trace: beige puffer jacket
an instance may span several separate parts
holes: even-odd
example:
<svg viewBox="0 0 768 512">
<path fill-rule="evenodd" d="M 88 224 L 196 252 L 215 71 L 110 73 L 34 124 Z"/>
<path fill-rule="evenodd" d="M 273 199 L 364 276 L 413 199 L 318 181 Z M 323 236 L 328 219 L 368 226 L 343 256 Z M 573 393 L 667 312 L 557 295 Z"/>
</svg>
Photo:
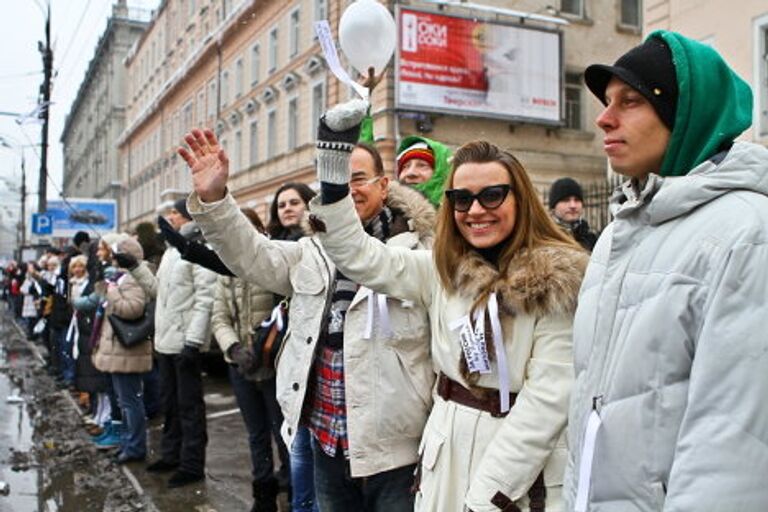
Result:
<svg viewBox="0 0 768 512">
<path fill-rule="evenodd" d="M 252 346 L 251 332 L 253 327 L 259 324 L 271 314 L 274 304 L 274 294 L 241 279 L 224 276 L 220 276 L 217 282 L 211 322 L 213 334 L 224 355 L 226 361 L 232 363 L 227 354 L 230 347 L 236 343 L 240 343 L 248 348 Z M 255 376 L 255 380 L 264 380 L 274 375 L 274 371 L 268 370 L 259 370 Z"/>
</svg>

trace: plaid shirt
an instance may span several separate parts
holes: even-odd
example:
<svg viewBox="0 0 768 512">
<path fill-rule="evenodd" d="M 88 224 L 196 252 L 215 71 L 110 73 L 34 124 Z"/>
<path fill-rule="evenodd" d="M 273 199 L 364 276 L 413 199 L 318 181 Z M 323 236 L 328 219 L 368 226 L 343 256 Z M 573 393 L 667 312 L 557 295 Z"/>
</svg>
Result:
<svg viewBox="0 0 768 512">
<path fill-rule="evenodd" d="M 336 455 L 337 446 L 341 445 L 345 456 L 348 457 L 348 444 L 344 382 L 343 349 L 335 349 L 325 346 L 320 349 L 315 361 L 315 378 L 312 396 L 312 405 L 309 416 L 309 428 L 325 454 L 332 458 Z"/>
</svg>

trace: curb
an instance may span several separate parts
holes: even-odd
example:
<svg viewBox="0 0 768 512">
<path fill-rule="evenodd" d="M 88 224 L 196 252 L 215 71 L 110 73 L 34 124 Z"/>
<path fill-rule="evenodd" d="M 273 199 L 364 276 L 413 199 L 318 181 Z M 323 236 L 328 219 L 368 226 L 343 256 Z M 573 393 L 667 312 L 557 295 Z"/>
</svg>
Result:
<svg viewBox="0 0 768 512">
<path fill-rule="evenodd" d="M 146 510 L 153 512 L 160 512 L 152 499 L 151 495 L 146 492 L 136 477 L 127 466 L 121 464 L 120 468 L 125 476 L 127 478 L 138 495 L 144 499 L 147 505 Z M 29 341 L 26 334 L 22 328 L 13 317 L 9 318 L 6 315 L 6 319 L 10 320 L 10 324 L 14 327 L 24 343 L 38 361 L 45 367 L 45 360 L 35 344 Z M 70 393 L 64 392 L 60 392 L 71 406 L 73 410 L 79 418 L 82 413 L 78 405 Z"/>
</svg>

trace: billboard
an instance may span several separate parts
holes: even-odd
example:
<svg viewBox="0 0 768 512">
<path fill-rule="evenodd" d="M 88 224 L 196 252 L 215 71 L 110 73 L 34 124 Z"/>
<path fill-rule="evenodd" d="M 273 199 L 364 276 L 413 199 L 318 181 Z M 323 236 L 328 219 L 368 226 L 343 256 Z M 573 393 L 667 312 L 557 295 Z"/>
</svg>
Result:
<svg viewBox="0 0 768 512">
<path fill-rule="evenodd" d="M 68 198 L 64 200 L 56 200 L 48 201 L 46 213 L 51 219 L 52 227 L 52 237 L 72 237 L 78 231 L 85 231 L 91 234 L 102 234 L 117 231 L 117 206 L 115 200 L 105 199 Z"/>
<path fill-rule="evenodd" d="M 553 125 L 561 123 L 561 91 L 562 69 L 561 32 L 492 22 L 399 7 L 397 14 L 399 33 L 396 63 L 396 107 L 405 110 L 444 112 L 475 116 L 522 120 Z"/>
</svg>

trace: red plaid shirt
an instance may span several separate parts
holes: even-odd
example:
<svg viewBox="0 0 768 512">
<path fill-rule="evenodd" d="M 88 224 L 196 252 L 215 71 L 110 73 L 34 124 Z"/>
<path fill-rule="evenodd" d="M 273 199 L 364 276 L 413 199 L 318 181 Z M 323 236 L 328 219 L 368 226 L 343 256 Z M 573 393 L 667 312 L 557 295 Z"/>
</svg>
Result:
<svg viewBox="0 0 768 512">
<path fill-rule="evenodd" d="M 331 457 L 336 456 L 336 448 L 340 445 L 343 450 L 345 457 L 348 457 L 348 442 L 344 382 L 343 349 L 333 349 L 326 346 L 321 348 L 315 360 L 315 379 L 312 396 L 312 405 L 309 416 L 309 428 L 325 454 Z"/>
</svg>

